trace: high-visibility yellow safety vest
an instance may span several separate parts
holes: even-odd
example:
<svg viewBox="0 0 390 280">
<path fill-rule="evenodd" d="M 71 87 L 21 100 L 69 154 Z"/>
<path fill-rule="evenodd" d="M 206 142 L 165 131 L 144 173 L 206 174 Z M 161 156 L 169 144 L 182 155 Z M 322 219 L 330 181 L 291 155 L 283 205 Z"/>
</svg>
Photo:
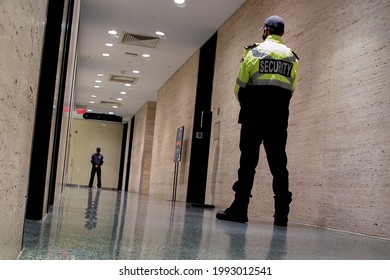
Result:
<svg viewBox="0 0 390 280">
<path fill-rule="evenodd" d="M 241 61 L 234 91 L 235 96 L 238 100 L 238 92 L 240 88 L 246 88 L 248 85 L 253 86 L 277 86 L 289 90 L 293 93 L 295 89 L 298 78 L 298 57 L 292 50 L 285 45 L 281 37 L 281 36 L 270 34 L 263 43 L 257 43 L 246 47 Z"/>
</svg>

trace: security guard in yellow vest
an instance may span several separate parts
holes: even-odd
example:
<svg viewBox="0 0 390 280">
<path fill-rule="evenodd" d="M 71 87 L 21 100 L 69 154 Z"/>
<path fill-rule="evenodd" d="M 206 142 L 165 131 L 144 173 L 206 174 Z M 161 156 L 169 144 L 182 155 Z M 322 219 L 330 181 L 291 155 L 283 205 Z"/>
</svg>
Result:
<svg viewBox="0 0 390 280">
<path fill-rule="evenodd" d="M 241 125 L 240 140 L 240 166 L 238 170 L 238 179 L 233 186 L 235 198 L 232 204 L 226 210 L 217 212 L 217 219 L 246 223 L 248 219 L 248 206 L 259 156 L 260 146 L 263 144 L 267 157 L 269 167 L 273 176 L 274 208 L 275 206 L 274 224 L 280 226 L 287 226 L 290 202 L 292 201 L 292 194 L 289 189 L 286 148 L 289 111 L 289 103 L 296 87 L 298 76 L 298 56 L 283 43 L 282 36 L 284 32 L 284 20 L 278 16 L 272 16 L 266 19 L 262 30 L 264 43 L 258 43 L 245 47 L 239 70 L 234 92 L 241 106 L 238 121 Z"/>
</svg>

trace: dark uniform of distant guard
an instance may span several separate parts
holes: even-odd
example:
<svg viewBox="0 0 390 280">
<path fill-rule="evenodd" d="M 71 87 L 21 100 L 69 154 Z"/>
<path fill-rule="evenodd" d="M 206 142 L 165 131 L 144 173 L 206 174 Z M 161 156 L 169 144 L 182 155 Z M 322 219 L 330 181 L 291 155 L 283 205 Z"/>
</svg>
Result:
<svg viewBox="0 0 390 280">
<path fill-rule="evenodd" d="M 260 147 L 262 143 L 265 149 L 269 167 L 273 176 L 274 208 L 275 206 L 274 225 L 287 226 L 290 202 L 292 201 L 292 194 L 289 189 L 286 148 L 289 111 L 289 103 L 295 89 L 298 77 L 298 56 L 283 43 L 282 36 L 284 32 L 284 20 L 278 16 L 272 16 L 267 18 L 262 29 L 264 42 L 245 47 L 238 74 L 234 91 L 241 107 L 238 121 L 241 125 L 240 140 L 240 166 L 238 170 L 238 179 L 234 184 L 235 198 L 230 207 L 223 211 L 219 211 L 216 216 L 218 219 L 246 223 L 248 219 L 247 212 L 257 164 L 258 164 Z"/>
<path fill-rule="evenodd" d="M 102 186 L 101 181 L 101 166 L 102 166 L 104 162 L 104 158 L 102 154 L 100 154 L 101 149 L 98 146 L 96 149 L 96 153 L 95 153 L 91 156 L 91 160 L 90 160 L 92 165 L 91 170 L 91 172 L 89 184 L 88 188 L 92 188 L 94 180 L 95 174 L 96 172 L 97 176 L 97 180 L 98 184 L 97 185 L 98 189 L 101 189 Z"/>
</svg>

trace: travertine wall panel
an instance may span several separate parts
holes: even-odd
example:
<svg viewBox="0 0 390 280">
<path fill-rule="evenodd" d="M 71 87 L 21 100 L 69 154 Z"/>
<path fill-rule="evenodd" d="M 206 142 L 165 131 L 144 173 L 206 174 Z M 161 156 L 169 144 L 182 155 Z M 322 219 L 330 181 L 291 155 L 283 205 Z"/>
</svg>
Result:
<svg viewBox="0 0 390 280">
<path fill-rule="evenodd" d="M 224 208 L 231 203 L 233 196 L 231 187 L 236 178 L 239 156 L 238 144 L 240 127 L 237 123 L 239 106 L 233 95 L 233 88 L 244 45 L 261 41 L 258 29 L 269 15 L 280 14 L 286 21 L 285 43 L 300 55 L 299 84 L 291 103 L 288 148 L 291 191 L 293 195 L 291 221 L 390 238 L 390 212 L 388 200 L 390 196 L 390 128 L 390 98 L 387 89 L 390 85 L 389 73 L 390 53 L 389 17 L 390 3 L 383 1 L 346 0 L 342 1 L 303 1 L 293 0 L 277 2 L 248 0 L 219 30 L 215 69 L 213 98 L 212 102 L 213 120 L 206 202 Z M 194 66 L 199 62 L 193 56 L 164 86 L 159 93 L 152 166 L 152 183 L 153 193 L 165 197 L 169 196 L 173 179 L 172 155 L 176 128 L 184 124 L 192 125 L 193 109 L 188 106 L 193 105 L 196 89 Z M 250 207 L 250 216 L 273 217 L 272 181 L 265 155 L 262 149 Z M 184 198 L 186 187 L 186 176 L 190 148 L 186 147 L 185 160 L 180 164 L 179 189 L 180 197 Z M 186 128 L 186 139 L 191 128 Z"/>
<path fill-rule="evenodd" d="M 0 119 L 0 151 L 1 155 L 0 162 L 1 173 L 0 178 L 0 259 L 15 259 L 20 252 L 22 244 L 23 227 L 31 150 L 33 128 L 40 67 L 47 7 L 47 0 L 27 1 L 0 1 L 0 28 L 1 32 L 0 49 L 0 98 L 1 102 Z"/>
<path fill-rule="evenodd" d="M 151 174 L 150 193 L 151 197 L 162 199 L 171 199 L 174 179 L 174 164 L 173 160 L 177 128 L 184 126 L 184 140 L 182 156 L 182 160 L 179 164 L 178 173 L 177 194 L 176 199 L 179 201 L 185 201 L 187 188 L 193 122 L 198 71 L 199 51 L 197 51 L 171 78 L 158 92 L 155 131 L 153 146 L 153 155 L 151 168 Z"/>
<path fill-rule="evenodd" d="M 212 108 L 214 112 L 213 131 L 214 138 L 211 143 L 207 199 L 218 207 L 224 208 L 230 204 L 233 197 L 231 186 L 236 179 L 239 154 L 238 146 L 240 125 L 236 124 L 239 109 L 232 92 L 244 44 L 262 41 L 258 29 L 268 15 L 277 14 L 286 20 L 285 43 L 300 55 L 299 83 L 291 103 L 288 148 L 291 191 L 294 199 L 289 220 L 304 223 L 390 238 L 390 174 L 390 99 L 389 94 L 390 78 L 390 3 L 386 1 L 347 0 L 343 1 L 302 1 L 294 0 L 277 2 L 248 0 L 219 30 Z M 271 186 L 271 178 L 263 148 L 262 150 L 250 207 L 250 215 L 273 218 L 273 202 Z"/>
<path fill-rule="evenodd" d="M 153 140 L 156 111 L 156 102 L 149 101 L 137 112 L 135 116 L 134 131 L 131 161 L 129 191 L 136 192 L 142 194 L 149 194 L 149 188 L 150 178 Z"/>
</svg>

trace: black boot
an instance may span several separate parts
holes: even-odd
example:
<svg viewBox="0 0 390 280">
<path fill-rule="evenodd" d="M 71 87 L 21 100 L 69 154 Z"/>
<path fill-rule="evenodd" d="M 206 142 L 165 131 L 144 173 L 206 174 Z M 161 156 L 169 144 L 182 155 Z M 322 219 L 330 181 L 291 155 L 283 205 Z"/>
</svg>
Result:
<svg viewBox="0 0 390 280">
<path fill-rule="evenodd" d="M 290 191 L 287 196 L 281 197 L 274 196 L 274 205 L 275 209 L 274 220 L 274 225 L 278 226 L 282 226 L 286 227 L 288 223 L 288 216 L 290 209 L 289 204 L 290 204 L 292 200 Z"/>
<path fill-rule="evenodd" d="M 250 197 L 248 196 L 241 196 L 236 193 L 235 198 L 233 202 L 230 207 L 223 211 L 218 211 L 216 215 L 217 219 L 230 221 L 244 223 L 248 222 L 248 218 L 247 214 L 248 210 L 248 206 Z"/>
</svg>

